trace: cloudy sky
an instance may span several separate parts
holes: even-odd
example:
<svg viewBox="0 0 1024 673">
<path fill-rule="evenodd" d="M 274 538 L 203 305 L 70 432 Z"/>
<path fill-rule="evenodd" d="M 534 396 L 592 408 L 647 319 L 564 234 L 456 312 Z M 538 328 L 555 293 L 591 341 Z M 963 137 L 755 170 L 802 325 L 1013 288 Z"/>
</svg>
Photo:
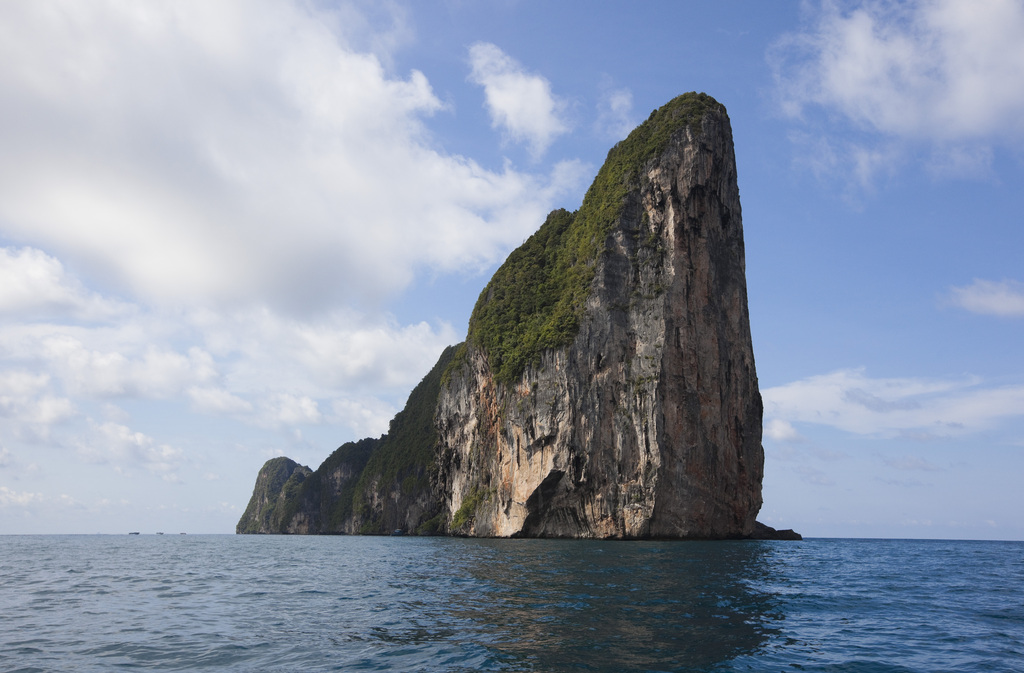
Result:
<svg viewBox="0 0 1024 673">
<path fill-rule="evenodd" d="M 557 207 L 576 208 L 609 147 L 679 92 L 706 91 L 728 107 L 736 140 L 754 346 L 765 409 L 766 472 L 761 520 L 810 535 L 1024 539 L 1024 128 L 1024 3 L 1016 0 L 845 3 L 681 2 L 617 3 L 453 0 L 432 2 L 38 0 L 0 6 L 0 533 L 233 532 L 263 461 L 282 453 L 314 468 L 341 442 L 379 434 L 446 345 L 462 340 L 475 298 L 495 267 Z"/>
</svg>

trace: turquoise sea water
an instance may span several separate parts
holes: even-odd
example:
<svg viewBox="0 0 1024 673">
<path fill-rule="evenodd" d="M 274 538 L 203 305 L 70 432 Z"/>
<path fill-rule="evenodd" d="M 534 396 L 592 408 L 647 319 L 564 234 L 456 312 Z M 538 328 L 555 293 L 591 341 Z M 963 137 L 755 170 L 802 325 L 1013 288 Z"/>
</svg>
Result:
<svg viewBox="0 0 1024 673">
<path fill-rule="evenodd" d="M 801 542 L 623 542 L 420 538 L 129 535 L 121 536 L 0 536 L 0 671 L 222 670 L 229 671 L 810 671 L 850 672 L 1024 671 L 1024 542 L 996 542 L 814 539 Z"/>
</svg>

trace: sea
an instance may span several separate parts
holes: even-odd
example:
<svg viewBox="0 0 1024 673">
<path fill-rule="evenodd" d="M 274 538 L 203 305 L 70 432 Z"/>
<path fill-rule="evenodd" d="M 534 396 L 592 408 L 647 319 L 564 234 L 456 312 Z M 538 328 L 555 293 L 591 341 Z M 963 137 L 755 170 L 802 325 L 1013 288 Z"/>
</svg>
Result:
<svg viewBox="0 0 1024 673">
<path fill-rule="evenodd" d="M 1024 542 L 825 539 L 720 542 L 509 540 L 408 537 L 167 535 L 0 536 L 0 671 L 76 671 L 166 670 L 181 671 L 803 671 L 847 673 L 1024 671 Z"/>
</svg>

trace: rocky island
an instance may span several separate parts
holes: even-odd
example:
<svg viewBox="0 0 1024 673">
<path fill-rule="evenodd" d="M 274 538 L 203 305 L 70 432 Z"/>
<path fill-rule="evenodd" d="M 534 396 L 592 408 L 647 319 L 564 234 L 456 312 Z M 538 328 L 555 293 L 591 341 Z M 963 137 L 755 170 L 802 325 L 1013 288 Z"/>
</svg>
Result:
<svg viewBox="0 0 1024 673">
<path fill-rule="evenodd" d="M 269 460 L 260 471 L 251 500 L 236 529 L 238 533 L 369 534 L 405 533 L 505 537 L 736 539 L 741 538 L 800 538 L 791 531 L 777 531 L 757 522 L 763 473 L 762 416 L 748 317 L 742 223 L 731 127 L 725 108 L 707 94 L 689 93 L 668 102 L 610 151 L 578 211 L 554 210 L 533 236 L 511 254 L 483 290 L 471 315 L 466 342 L 447 348 L 392 421 L 386 435 L 341 445 L 315 472 L 284 457 Z"/>
</svg>

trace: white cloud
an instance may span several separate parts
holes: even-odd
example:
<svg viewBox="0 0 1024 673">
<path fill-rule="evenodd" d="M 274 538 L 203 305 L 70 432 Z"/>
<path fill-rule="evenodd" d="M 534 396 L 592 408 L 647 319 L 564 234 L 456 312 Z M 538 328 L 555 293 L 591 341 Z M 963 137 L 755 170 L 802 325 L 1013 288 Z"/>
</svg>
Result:
<svg viewBox="0 0 1024 673">
<path fill-rule="evenodd" d="M 424 74 L 414 71 L 402 78 L 389 75 L 376 55 L 353 51 L 347 21 L 307 3 L 262 0 L 131 4 L 59 0 L 51 3 L 0 3 L 0 146 L 0 233 L 62 259 L 91 280 L 143 301 L 245 305 L 264 301 L 295 314 L 325 308 L 355 296 L 372 301 L 406 286 L 419 268 L 446 271 L 487 267 L 534 230 L 567 187 L 578 188 L 582 175 L 568 164 L 546 176 L 485 170 L 471 160 L 438 152 L 421 120 L 443 109 Z M 561 129 L 551 108 L 538 126 L 519 114 L 508 119 L 539 148 Z M 55 268 L 43 285 L 66 299 L 68 291 Z M 552 104 L 550 95 L 524 102 Z"/>
<path fill-rule="evenodd" d="M 950 293 L 950 299 L 953 304 L 959 307 L 975 313 L 1008 317 L 1024 316 L 1024 283 L 1012 280 L 1005 280 L 998 282 L 980 279 L 975 279 L 971 285 L 951 288 Z"/>
<path fill-rule="evenodd" d="M 541 157 L 557 136 L 568 132 L 570 128 L 564 117 L 565 104 L 552 94 L 550 82 L 541 76 L 526 72 L 522 65 L 506 54 L 496 45 L 488 43 L 476 43 L 469 48 L 471 70 L 470 81 L 484 87 L 486 105 L 492 120 L 492 127 L 504 129 L 513 140 L 527 143 L 534 157 Z"/>
<path fill-rule="evenodd" d="M 981 0 L 969 3 L 949 0 L 921 2 L 824 2 L 806 32 L 785 36 L 770 53 L 779 87 L 780 102 L 785 112 L 798 118 L 814 107 L 838 114 L 865 130 L 882 135 L 882 139 L 858 141 L 845 150 L 871 161 L 872 153 L 891 153 L 892 147 L 863 147 L 867 144 L 884 145 L 890 140 L 928 143 L 933 147 L 932 168 L 942 174 L 962 170 L 975 171 L 992 157 L 988 143 L 1024 139 L 1024 6 L 1013 0 Z"/>
<path fill-rule="evenodd" d="M 127 304 L 107 299 L 96 293 L 87 291 L 77 279 L 67 273 L 59 260 L 34 248 L 0 248 L 0 314 L 23 319 L 54 316 L 54 315 L 88 321 L 103 320 L 124 316 L 133 309 Z"/>
<path fill-rule="evenodd" d="M 100 407 L 100 412 L 103 418 L 110 421 L 121 422 L 127 422 L 130 418 L 130 414 L 123 408 L 115 404 L 109 402 L 105 402 Z"/>
<path fill-rule="evenodd" d="M 230 418 L 260 427 L 310 423 L 339 425 L 363 434 L 381 434 L 410 389 L 433 365 L 444 348 L 461 338 L 448 323 L 400 325 L 393 318 L 340 310 L 309 319 L 282 316 L 265 307 L 221 313 L 201 308 L 187 313 L 134 311 L 113 325 L 82 326 L 46 323 L 0 325 L 0 417 L 8 418 L 12 434 L 34 441 L 50 439 L 51 426 L 79 417 L 78 403 L 99 402 L 98 412 L 107 420 L 125 423 L 130 418 L 123 408 L 111 407 L 109 400 L 185 401 L 193 412 Z M 294 401 L 297 394 L 309 400 L 304 407 Z"/>
<path fill-rule="evenodd" d="M 600 135 L 617 141 L 623 139 L 637 126 L 637 122 L 633 119 L 633 101 L 632 92 L 627 88 L 609 90 L 604 93 L 598 103 L 598 117 L 595 123 L 595 129 Z"/>
<path fill-rule="evenodd" d="M 787 424 L 802 423 L 823 425 L 860 435 L 922 439 L 955 436 L 984 430 L 1006 419 L 1024 417 L 1024 386 L 984 387 L 979 380 L 944 381 L 901 378 L 869 379 L 862 370 L 841 370 L 828 374 L 812 377 L 762 391 L 768 428 L 778 421 Z"/>
<path fill-rule="evenodd" d="M 13 491 L 4 486 L 0 486 L 0 507 L 7 507 L 12 505 L 23 507 L 36 503 L 41 502 L 43 498 L 42 494 L 38 493 Z"/>
<path fill-rule="evenodd" d="M 343 399 L 335 400 L 332 404 L 332 412 L 339 422 L 354 429 L 358 437 L 373 437 L 381 435 L 388 431 L 390 421 L 399 410 L 394 407 L 379 400 L 369 398 L 359 400 Z"/>
<path fill-rule="evenodd" d="M 75 405 L 70 399 L 46 395 L 35 400 L 35 404 L 21 416 L 20 421 L 43 426 L 48 426 L 68 420 L 77 415 L 77 410 Z"/>
<path fill-rule="evenodd" d="M 21 370 L 0 371 L 0 418 L 8 419 L 10 432 L 14 435 L 30 441 L 41 441 L 49 438 L 51 426 L 64 423 L 79 415 L 76 405 L 68 398 L 52 394 L 50 389 L 51 377 L 45 374 L 29 372 Z"/>
<path fill-rule="evenodd" d="M 302 390 L 315 396 L 324 396 L 339 390 L 379 393 L 386 391 L 407 390 L 429 370 L 445 347 L 461 339 L 448 323 L 433 327 L 426 323 L 400 325 L 386 316 L 371 316 L 350 310 L 332 312 L 308 321 L 282 316 L 264 308 L 226 314 L 200 310 L 188 318 L 223 371 L 229 389 L 236 393 L 268 390 Z"/>
<path fill-rule="evenodd" d="M 778 441 L 794 441 L 800 439 L 800 435 L 790 422 L 777 418 L 769 420 L 764 427 L 764 433 L 765 437 Z"/>
<path fill-rule="evenodd" d="M 437 331 L 425 322 L 401 327 L 387 322 L 367 325 L 355 330 L 343 330 L 329 323 L 297 326 L 292 333 L 297 340 L 293 345 L 295 358 L 309 371 L 320 375 L 324 384 L 337 386 L 346 383 L 373 381 L 388 386 L 398 387 L 410 382 L 410 378 L 422 376 L 436 360 L 445 346 L 455 343 L 460 339 L 449 325 L 444 325 Z"/>
<path fill-rule="evenodd" d="M 50 378 L 45 374 L 21 370 L 8 370 L 0 372 L 0 399 L 22 398 L 36 395 L 47 388 Z"/>
<path fill-rule="evenodd" d="M 788 44 L 808 50 L 810 57 L 788 82 L 786 105 L 791 112 L 798 113 L 809 103 L 827 106 L 885 133 L 945 141 L 1011 135 L 1018 137 L 1024 129 L 1024 6 L 1012 0 L 979 0 L 969 3 L 940 0 L 932 2 L 874 2 L 851 7 L 849 3 L 827 1 L 812 32 L 790 37 Z"/>
<path fill-rule="evenodd" d="M 76 443 L 79 455 L 91 462 L 102 463 L 113 463 L 116 467 L 139 466 L 172 481 L 177 479 L 176 472 L 184 456 L 182 451 L 167 444 L 159 442 L 146 434 L 132 430 L 128 427 L 114 422 L 107 422 L 99 424 L 90 421 L 90 431 Z"/>
<path fill-rule="evenodd" d="M 73 394 L 92 397 L 124 396 L 160 399 L 173 396 L 193 385 L 208 383 L 218 377 L 211 355 L 197 347 L 190 348 L 187 355 L 154 346 L 146 346 L 144 351 L 130 357 L 115 351 L 99 351 L 88 348 L 76 338 L 66 335 L 55 335 L 44 340 L 41 345 L 41 354 L 48 362 L 55 375 L 59 376 L 67 390 Z"/>
<path fill-rule="evenodd" d="M 279 393 L 264 401 L 262 412 L 260 416 L 263 422 L 271 426 L 284 425 L 319 424 L 323 419 L 318 403 L 309 396 L 284 393 Z"/>
<path fill-rule="evenodd" d="M 208 348 L 212 350 L 225 387 L 194 387 L 187 391 L 194 408 L 205 413 L 235 416 L 260 425 L 274 426 L 313 423 L 335 423 L 351 428 L 360 436 L 382 434 L 409 390 L 436 362 L 444 348 L 461 338 L 447 323 L 434 327 L 426 323 L 399 325 L 391 319 L 368 316 L 351 311 L 330 313 L 315 320 L 299 320 L 275 314 L 267 310 L 252 310 L 226 315 L 203 311 L 192 317 Z"/>
<path fill-rule="evenodd" d="M 244 414 L 252 411 L 253 407 L 251 403 L 233 394 L 222 388 L 208 387 L 190 387 L 187 392 L 194 409 L 203 413 L 219 415 L 235 415 Z"/>
</svg>

